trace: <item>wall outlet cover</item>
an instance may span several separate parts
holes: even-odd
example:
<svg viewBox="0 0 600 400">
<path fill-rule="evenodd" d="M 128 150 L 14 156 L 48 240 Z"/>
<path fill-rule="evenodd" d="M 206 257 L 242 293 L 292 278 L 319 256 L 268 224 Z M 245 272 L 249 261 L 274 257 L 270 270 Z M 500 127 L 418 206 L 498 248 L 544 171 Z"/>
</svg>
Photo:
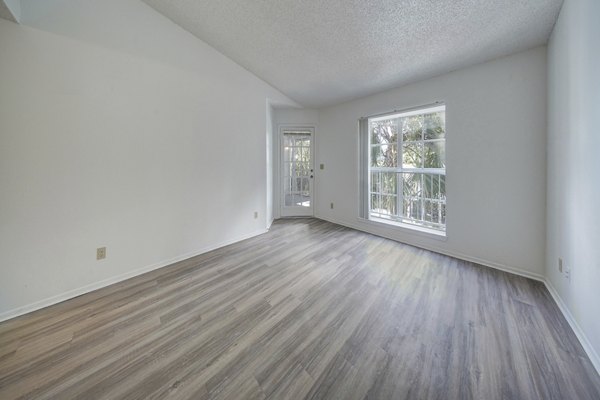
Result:
<svg viewBox="0 0 600 400">
<path fill-rule="evenodd" d="M 559 272 L 563 273 L 563 259 L 559 257 L 558 260 L 558 266 Z"/>
<path fill-rule="evenodd" d="M 101 248 L 97 248 L 97 260 L 101 260 L 106 258 L 106 247 L 99 247 Z"/>
</svg>

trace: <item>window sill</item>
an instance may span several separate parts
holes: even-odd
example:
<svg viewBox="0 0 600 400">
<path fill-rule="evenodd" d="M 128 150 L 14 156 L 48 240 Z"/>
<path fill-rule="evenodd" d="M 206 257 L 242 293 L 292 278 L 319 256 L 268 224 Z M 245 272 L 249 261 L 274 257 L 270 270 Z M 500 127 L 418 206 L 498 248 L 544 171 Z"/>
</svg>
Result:
<svg viewBox="0 0 600 400">
<path fill-rule="evenodd" d="M 380 228 L 386 227 L 402 231 L 403 233 L 425 237 L 442 241 L 447 241 L 447 236 L 446 232 L 419 226 L 389 220 L 375 217 L 368 218 L 370 219 L 359 218 L 359 221 Z"/>
</svg>

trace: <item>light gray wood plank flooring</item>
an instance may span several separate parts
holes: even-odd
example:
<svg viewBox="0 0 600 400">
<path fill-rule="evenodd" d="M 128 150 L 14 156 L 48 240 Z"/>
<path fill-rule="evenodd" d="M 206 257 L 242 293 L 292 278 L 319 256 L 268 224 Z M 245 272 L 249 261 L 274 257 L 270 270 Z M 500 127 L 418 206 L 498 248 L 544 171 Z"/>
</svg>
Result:
<svg viewBox="0 0 600 400">
<path fill-rule="evenodd" d="M 69 399 L 518 399 L 600 399 L 600 378 L 545 287 L 539 282 L 469 263 L 314 219 L 277 220 L 269 233 L 217 250 L 0 324 L 0 398 Z"/>
</svg>

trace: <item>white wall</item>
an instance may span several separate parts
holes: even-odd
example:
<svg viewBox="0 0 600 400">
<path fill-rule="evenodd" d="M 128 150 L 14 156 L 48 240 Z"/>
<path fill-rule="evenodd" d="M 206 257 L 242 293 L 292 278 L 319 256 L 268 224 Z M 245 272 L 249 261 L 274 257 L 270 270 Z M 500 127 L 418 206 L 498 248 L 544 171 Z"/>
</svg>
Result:
<svg viewBox="0 0 600 400">
<path fill-rule="evenodd" d="M 575 320 L 575 329 L 596 367 L 600 372 L 600 315 L 598 308 L 600 301 L 600 220 L 598 212 L 600 201 L 600 79 L 598 74 L 600 70 L 600 3 L 596 0 L 566 0 L 549 42 L 548 51 L 548 164 L 546 272 L 548 280 L 559 297 L 559 304 L 566 308 L 567 317 Z M 564 259 L 564 269 L 571 269 L 570 281 L 558 271 L 558 256 Z"/>
<path fill-rule="evenodd" d="M 282 103 L 294 103 L 236 64 L 137 0 L 51 1 L 23 1 L 23 22 L 37 29 L 0 20 L 0 222 L 0 320 L 176 260 L 265 231 L 267 196 L 266 98 Z M 107 245 L 107 260 L 95 261 L 95 249 Z"/>
<path fill-rule="evenodd" d="M 281 214 L 281 145 L 280 128 L 284 126 L 294 126 L 311 127 L 315 128 L 315 142 L 313 147 L 315 154 L 318 152 L 319 128 L 319 114 L 318 110 L 312 109 L 285 107 L 280 106 L 274 109 L 273 153 L 274 167 L 274 177 L 273 210 L 274 218 L 280 218 Z M 315 181 L 319 179 L 318 172 L 315 168 Z M 312 194 L 316 199 L 316 192 Z"/>
<path fill-rule="evenodd" d="M 17 22 L 20 22 L 21 18 L 21 9 L 20 0 L 2 0 L 6 6 L 10 11 Z"/>
<path fill-rule="evenodd" d="M 274 137 L 274 111 L 270 101 L 267 100 L 266 111 L 266 153 L 267 162 L 266 171 L 267 175 L 266 212 L 266 225 L 268 229 L 274 220 L 273 208 L 274 192 L 274 149 L 273 145 Z"/>
<path fill-rule="evenodd" d="M 546 51 L 544 47 L 537 48 L 365 98 L 320 110 L 319 121 L 317 164 L 324 163 L 326 167 L 317 180 L 317 216 L 332 221 L 459 257 L 542 279 L 544 269 L 545 203 Z M 361 222 L 357 218 L 359 205 L 357 121 L 359 117 L 431 103 L 437 101 L 445 101 L 447 109 L 447 240 L 443 241 L 397 228 L 376 226 Z M 332 201 L 335 209 L 329 209 Z"/>
</svg>

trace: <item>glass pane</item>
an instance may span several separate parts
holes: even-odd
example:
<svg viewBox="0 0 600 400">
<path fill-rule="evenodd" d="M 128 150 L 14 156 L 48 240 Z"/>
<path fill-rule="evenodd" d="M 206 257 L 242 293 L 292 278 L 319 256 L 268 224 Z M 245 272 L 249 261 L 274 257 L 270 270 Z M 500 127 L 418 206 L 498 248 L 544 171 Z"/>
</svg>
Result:
<svg viewBox="0 0 600 400">
<path fill-rule="evenodd" d="M 377 145 L 378 146 L 372 146 L 371 149 L 371 153 L 370 157 L 371 161 L 371 167 L 376 167 L 384 164 L 384 155 L 381 146 Z"/>
<path fill-rule="evenodd" d="M 303 147 L 299 147 L 301 148 L 298 148 L 298 156 L 297 160 L 299 163 L 303 163 L 306 161 L 308 161 L 308 149 Z"/>
<path fill-rule="evenodd" d="M 292 150 L 291 147 L 284 147 L 284 162 L 290 162 L 291 160 L 291 154 Z"/>
<path fill-rule="evenodd" d="M 445 181 L 445 175 L 439 175 L 438 178 L 439 192 L 440 196 L 440 200 L 446 201 L 446 193 L 445 188 L 446 190 Z"/>
<path fill-rule="evenodd" d="M 376 193 L 381 191 L 380 177 L 380 173 L 378 172 L 372 172 L 371 175 L 371 192 L 376 192 Z"/>
<path fill-rule="evenodd" d="M 302 186 L 301 191 L 302 189 L 303 194 L 307 196 L 310 189 L 310 185 L 309 178 L 302 178 Z"/>
<path fill-rule="evenodd" d="M 376 145 L 371 147 L 371 167 L 396 167 L 398 154 L 397 153 L 397 144 L 391 145 Z"/>
<path fill-rule="evenodd" d="M 294 162 L 298 162 L 301 161 L 301 157 L 300 148 L 296 147 L 294 147 L 292 153 L 292 159 Z"/>
<path fill-rule="evenodd" d="M 305 175 L 304 170 L 303 163 L 297 163 L 296 166 L 296 176 L 303 176 Z"/>
<path fill-rule="evenodd" d="M 376 212 L 380 212 L 381 207 L 380 196 L 377 194 L 372 194 L 371 197 L 371 210 Z"/>
<path fill-rule="evenodd" d="M 411 198 L 420 197 L 422 192 L 422 174 L 416 173 L 402 173 L 403 181 L 403 196 L 410 199 Z"/>
<path fill-rule="evenodd" d="M 380 188 L 381 193 L 390 194 L 397 194 L 397 173 L 382 172 L 380 180 L 381 186 L 381 190 Z"/>
<path fill-rule="evenodd" d="M 421 216 L 421 200 L 417 199 L 404 199 L 403 207 L 404 209 L 404 216 L 408 218 L 419 220 Z"/>
<path fill-rule="evenodd" d="M 440 210 L 439 203 L 435 202 L 434 201 L 431 205 L 431 221 L 435 223 L 439 223 L 440 221 L 440 216 L 439 214 Z"/>
<path fill-rule="evenodd" d="M 443 224 L 446 224 L 446 206 L 445 204 L 441 204 L 441 221 L 439 221 Z"/>
<path fill-rule="evenodd" d="M 445 112 L 438 112 L 424 115 L 424 140 L 437 139 L 443 139 L 445 136 Z"/>
<path fill-rule="evenodd" d="M 421 178 L 422 182 L 421 192 L 420 196 L 429 199 L 441 200 L 445 200 L 445 178 L 443 175 L 431 174 L 422 174 Z"/>
<path fill-rule="evenodd" d="M 432 142 L 424 142 L 424 168 L 445 168 L 445 145 L 444 141 L 436 141 Z"/>
<path fill-rule="evenodd" d="M 423 142 L 414 142 L 412 143 L 408 143 L 403 145 L 403 149 L 402 160 L 403 168 L 421 168 L 423 164 Z"/>
<path fill-rule="evenodd" d="M 438 176 L 431 174 L 423 174 L 423 197 L 429 199 L 433 198 L 437 198 L 438 186 Z"/>
<path fill-rule="evenodd" d="M 424 209 L 423 218 L 425 221 L 429 221 L 429 223 L 432 219 L 432 213 L 431 202 L 429 201 L 424 201 L 423 204 Z"/>
<path fill-rule="evenodd" d="M 397 215 L 397 198 L 396 196 L 388 195 L 382 195 L 381 198 L 381 212 L 382 214 L 393 215 Z"/>
<path fill-rule="evenodd" d="M 304 163 L 302 167 L 303 167 L 303 175 L 305 176 L 309 176 L 311 175 L 310 168 L 310 164 L 308 161 Z"/>
<path fill-rule="evenodd" d="M 308 194 L 309 193 L 302 193 L 298 195 L 298 200 L 297 205 L 300 206 L 306 207 L 310 207 L 310 198 Z"/>
<path fill-rule="evenodd" d="M 388 144 L 397 143 L 398 137 L 398 119 L 391 119 L 389 120 L 383 120 L 371 122 L 371 144 Z"/>
<path fill-rule="evenodd" d="M 418 141 L 422 140 L 423 124 L 423 115 L 417 115 L 413 116 L 405 117 L 401 119 L 402 123 L 402 129 L 403 141 Z"/>
</svg>

